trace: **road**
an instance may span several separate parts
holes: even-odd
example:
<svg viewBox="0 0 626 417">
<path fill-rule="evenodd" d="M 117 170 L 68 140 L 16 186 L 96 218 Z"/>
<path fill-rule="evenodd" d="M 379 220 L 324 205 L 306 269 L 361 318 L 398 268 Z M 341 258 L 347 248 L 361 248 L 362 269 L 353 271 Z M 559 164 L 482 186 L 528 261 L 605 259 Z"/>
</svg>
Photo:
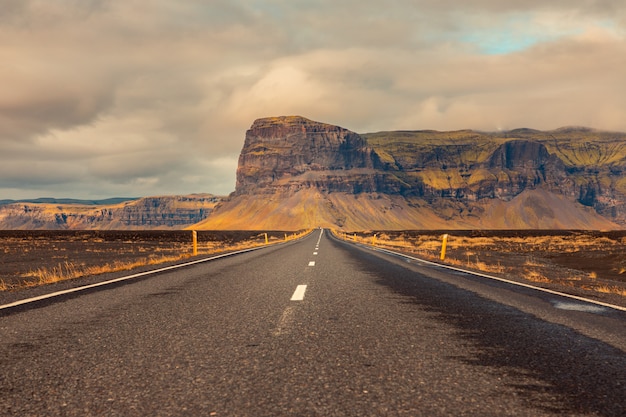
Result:
<svg viewBox="0 0 626 417">
<path fill-rule="evenodd" d="M 498 282 L 337 241 L 329 233 L 318 230 L 302 240 L 174 270 L 0 312 L 0 415 L 31 416 L 532 416 L 626 416 L 626 312 Z"/>
</svg>

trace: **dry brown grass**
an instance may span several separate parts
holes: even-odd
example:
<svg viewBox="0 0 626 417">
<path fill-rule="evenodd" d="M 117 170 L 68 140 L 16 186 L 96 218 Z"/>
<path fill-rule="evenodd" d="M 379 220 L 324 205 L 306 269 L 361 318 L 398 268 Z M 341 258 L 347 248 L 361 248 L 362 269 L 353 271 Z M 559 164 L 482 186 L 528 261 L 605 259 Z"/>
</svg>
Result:
<svg viewBox="0 0 626 417">
<path fill-rule="evenodd" d="M 539 262 L 534 259 L 535 258 L 529 257 L 531 258 L 526 259 L 524 263 L 524 266 L 529 267 L 541 267 L 542 265 L 543 264 Z"/>
<path fill-rule="evenodd" d="M 600 286 L 595 287 L 595 290 L 602 293 L 615 294 L 622 296 L 626 296 L 626 288 L 616 286 L 602 285 Z"/>
<path fill-rule="evenodd" d="M 179 255 L 175 256 L 167 256 L 143 258 L 134 261 L 109 263 L 101 265 L 91 266 L 77 265 L 67 261 L 51 268 L 39 268 L 30 274 L 36 278 L 36 281 L 27 281 L 24 285 L 28 287 L 48 284 L 93 275 L 130 270 L 140 267 L 177 261 L 188 257 L 191 255 Z"/>
<path fill-rule="evenodd" d="M 178 255 L 165 255 L 157 256 L 155 255 L 131 261 L 107 263 L 102 265 L 90 266 L 77 265 L 70 262 L 66 262 L 52 268 L 39 268 L 31 274 L 38 279 L 35 281 L 26 282 L 26 286 L 42 285 L 77 278 L 107 273 L 131 270 L 136 268 L 179 261 L 190 257 L 191 253 L 182 253 Z M 203 255 L 208 255 L 220 252 L 219 249 L 228 250 L 240 250 L 250 248 L 261 245 L 257 242 L 253 241 L 248 241 L 226 246 L 213 242 L 208 242 L 198 247 L 198 254 Z M 278 243 L 276 241 L 270 243 Z"/>
<path fill-rule="evenodd" d="M 481 271 L 500 274 L 506 271 L 506 268 L 499 263 L 495 264 L 489 264 L 481 261 L 477 261 L 475 264 L 475 268 Z"/>
<path fill-rule="evenodd" d="M 184 244 L 179 246 L 172 254 L 172 249 L 158 247 L 152 248 L 140 247 L 134 242 L 128 241 L 128 247 L 134 247 L 135 253 L 142 253 L 142 257 L 126 261 L 117 261 L 94 265 L 87 265 L 70 261 L 64 256 L 54 257 L 61 259 L 67 259 L 55 266 L 38 268 L 27 274 L 27 279 L 19 284 L 7 284 L 4 280 L 0 280 L 0 291 L 7 291 L 27 287 L 31 287 L 84 277 L 114 272 L 125 271 L 147 266 L 156 265 L 183 260 L 192 256 L 192 250 L 191 245 Z M 230 251 L 242 250 L 265 245 L 265 239 L 262 234 L 261 237 L 229 244 L 212 241 L 198 243 L 198 255 L 210 255 Z M 286 234 L 284 238 L 270 237 L 268 241 L 269 245 L 299 238 L 311 231 L 305 231 L 300 233 Z M 92 253 L 107 252 L 103 250 L 91 250 Z M 121 249 L 120 254 L 126 249 Z"/>
<path fill-rule="evenodd" d="M 524 278 L 528 280 L 529 281 L 539 283 L 550 283 L 553 281 L 547 277 L 543 275 L 539 272 L 535 270 L 525 270 Z"/>
<path fill-rule="evenodd" d="M 560 269 L 548 260 L 540 258 L 542 253 L 563 254 L 591 251 L 598 251 L 598 248 L 612 248 L 617 244 L 626 243 L 626 238 L 622 241 L 581 233 L 574 234 L 514 237 L 500 236 L 488 237 L 482 236 L 474 237 L 449 235 L 445 263 L 488 273 L 505 274 L 535 283 L 548 284 L 556 284 L 604 293 L 626 296 L 626 288 L 622 286 L 602 283 L 597 272 L 590 272 Z M 424 234 L 394 233 L 377 233 L 374 238 L 373 233 L 343 234 L 335 232 L 339 236 L 351 241 L 409 252 L 424 259 L 438 261 L 442 243 L 442 236 Z M 520 261 L 505 262 L 505 267 L 498 260 L 512 255 Z M 626 273 L 626 266 L 614 270 L 620 274 Z M 479 255 L 485 255 L 486 259 L 479 259 Z"/>
<path fill-rule="evenodd" d="M 506 268 L 499 263 L 495 264 L 489 264 L 485 262 L 481 261 L 477 258 L 473 261 L 469 260 L 469 254 L 468 256 L 468 260 L 466 261 L 449 257 L 446 259 L 446 263 L 453 265 L 462 266 L 475 270 L 483 272 L 494 273 L 502 273 L 506 271 Z"/>
</svg>

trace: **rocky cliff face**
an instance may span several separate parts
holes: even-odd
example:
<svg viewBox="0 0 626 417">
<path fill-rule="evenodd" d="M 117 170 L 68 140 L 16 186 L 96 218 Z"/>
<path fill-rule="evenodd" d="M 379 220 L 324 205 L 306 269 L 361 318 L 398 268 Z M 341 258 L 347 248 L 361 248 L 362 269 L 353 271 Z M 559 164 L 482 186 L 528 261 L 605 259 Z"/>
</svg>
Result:
<svg viewBox="0 0 626 417">
<path fill-rule="evenodd" d="M 387 155 L 391 169 L 411 183 L 409 192 L 426 199 L 432 203 L 454 203 L 461 206 L 458 210 L 471 210 L 477 202 L 511 201 L 525 191 L 543 190 L 565 197 L 574 204 L 589 207 L 598 215 L 621 226 L 626 226 L 626 181 L 623 176 L 626 171 L 626 133 L 596 131 L 585 128 L 565 128 L 547 132 L 525 129 L 495 133 L 482 133 L 469 131 L 451 132 L 386 132 L 364 135 L 375 151 Z"/>
<path fill-rule="evenodd" d="M 83 230 L 94 229 L 106 230 L 111 229 L 125 230 L 132 229 L 181 229 L 204 220 L 221 198 L 207 194 L 186 196 L 150 197 L 108 205 L 62 204 L 38 203 L 16 203 L 0 205 L 0 229 L 10 230 L 25 229 L 46 229 L 50 230 L 67 229 Z"/>
<path fill-rule="evenodd" d="M 560 188 L 567 179 L 566 168 L 559 158 L 549 153 L 546 147 L 541 143 L 527 140 L 510 140 L 499 145 L 482 160 L 460 162 L 454 158 L 458 153 L 447 154 L 445 147 L 437 147 L 438 158 L 430 159 L 428 163 L 392 169 L 396 177 L 403 178 L 410 185 L 406 189 L 405 195 L 421 197 L 432 203 L 443 198 L 453 199 L 459 201 L 479 201 L 488 198 L 495 198 L 508 201 L 528 189 L 542 188 L 560 193 Z"/>
<path fill-rule="evenodd" d="M 371 192 L 377 187 L 373 182 L 374 154 L 360 135 L 340 127 L 312 121 L 299 116 L 258 119 L 247 132 L 244 145 L 239 160 L 235 195 L 275 193 L 279 190 L 293 192 L 306 188 L 315 188 L 327 191 L 362 192 Z"/>
<path fill-rule="evenodd" d="M 248 131 L 239 161 L 236 190 L 202 225 L 207 228 L 294 228 L 324 226 L 348 229 L 519 228 L 576 228 L 605 229 L 626 226 L 626 181 L 620 177 L 626 169 L 626 135 L 582 129 L 563 129 L 547 132 L 524 129 L 495 133 L 467 131 L 449 132 L 422 131 L 388 132 L 360 135 L 339 127 L 312 121 L 301 117 L 280 117 L 256 120 Z"/>
</svg>

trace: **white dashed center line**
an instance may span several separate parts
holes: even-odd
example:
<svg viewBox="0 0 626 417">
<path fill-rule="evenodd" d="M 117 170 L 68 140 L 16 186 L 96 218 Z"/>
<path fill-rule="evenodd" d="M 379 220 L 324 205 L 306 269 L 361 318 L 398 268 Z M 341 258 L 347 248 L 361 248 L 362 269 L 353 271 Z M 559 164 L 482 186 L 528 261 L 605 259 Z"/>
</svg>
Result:
<svg viewBox="0 0 626 417">
<path fill-rule="evenodd" d="M 315 266 L 315 261 L 310 261 L 308 265 L 309 266 Z"/>
<path fill-rule="evenodd" d="M 321 239 L 321 238 L 323 234 L 323 230 L 324 229 L 320 230 L 320 234 L 317 241 L 316 246 L 319 246 Z"/>
<path fill-rule="evenodd" d="M 313 255 L 318 255 L 318 252 L 314 252 Z"/>
<path fill-rule="evenodd" d="M 298 285 L 291 298 L 291 301 L 302 301 L 307 287 L 307 285 Z"/>
</svg>

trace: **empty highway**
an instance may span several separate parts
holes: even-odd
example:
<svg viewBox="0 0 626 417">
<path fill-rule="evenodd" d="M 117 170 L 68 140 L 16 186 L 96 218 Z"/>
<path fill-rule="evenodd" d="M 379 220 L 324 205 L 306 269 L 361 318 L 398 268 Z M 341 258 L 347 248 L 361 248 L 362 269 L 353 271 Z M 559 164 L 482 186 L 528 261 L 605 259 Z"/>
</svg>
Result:
<svg viewBox="0 0 626 417">
<path fill-rule="evenodd" d="M 325 231 L 317 230 L 304 239 L 46 300 L 0 310 L 0 416 L 554 416 L 626 416 L 626 311 L 491 280 L 338 241 Z"/>
</svg>

